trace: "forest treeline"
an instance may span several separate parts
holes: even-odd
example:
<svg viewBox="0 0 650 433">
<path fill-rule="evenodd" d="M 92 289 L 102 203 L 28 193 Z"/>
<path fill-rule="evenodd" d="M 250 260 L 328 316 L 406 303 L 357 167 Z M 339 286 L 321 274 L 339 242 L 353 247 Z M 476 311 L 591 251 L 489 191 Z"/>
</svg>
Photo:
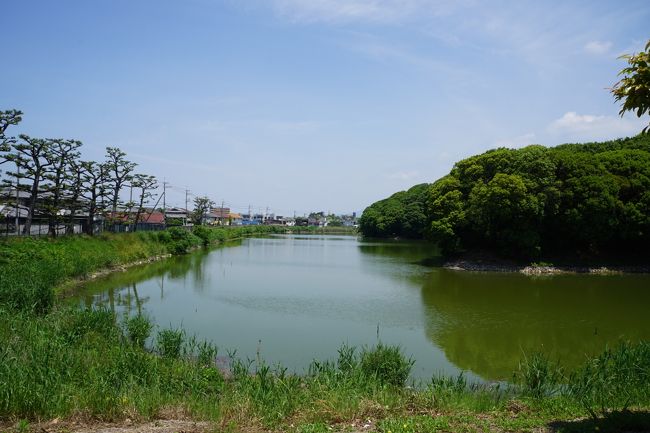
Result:
<svg viewBox="0 0 650 433">
<path fill-rule="evenodd" d="M 523 258 L 537 258 L 555 255 L 578 254 L 581 258 L 643 253 L 650 240 L 650 135 L 642 134 L 635 137 L 598 143 L 566 144 L 550 148 L 538 145 L 517 149 L 498 148 L 457 162 L 449 174 L 430 184 L 417 185 L 406 191 L 399 192 L 366 208 L 360 220 L 360 230 L 366 237 L 386 237 L 426 238 L 436 242 L 446 254 L 475 250 L 486 250 L 507 256 Z"/>
</svg>

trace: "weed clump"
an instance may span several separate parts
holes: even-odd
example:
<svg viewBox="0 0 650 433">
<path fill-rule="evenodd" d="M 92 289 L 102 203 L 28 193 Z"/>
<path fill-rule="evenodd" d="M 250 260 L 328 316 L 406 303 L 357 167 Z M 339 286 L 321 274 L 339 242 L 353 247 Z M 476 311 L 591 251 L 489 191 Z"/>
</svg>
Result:
<svg viewBox="0 0 650 433">
<path fill-rule="evenodd" d="M 146 315 L 139 314 L 127 319 L 126 324 L 127 335 L 132 344 L 143 349 L 146 341 L 149 337 L 153 328 L 151 321 Z"/>
<path fill-rule="evenodd" d="M 629 407 L 642 405 L 650 403 L 650 342 L 641 342 L 637 344 L 623 343 L 614 349 L 608 348 L 599 355 L 590 359 L 579 369 L 570 376 L 568 394 L 578 400 L 592 417 L 607 416 L 613 411 L 626 411 Z"/>
<path fill-rule="evenodd" d="M 514 375 L 514 382 L 521 385 L 524 393 L 534 398 L 540 398 L 554 394 L 558 391 L 558 387 L 564 376 L 563 370 L 559 363 L 552 363 L 546 354 L 540 353 L 534 353 L 529 356 L 525 356 Z"/>
<path fill-rule="evenodd" d="M 197 362 L 203 366 L 213 366 L 215 362 L 218 352 L 217 347 L 213 344 L 204 340 L 203 342 L 199 343 L 198 346 Z"/>
<path fill-rule="evenodd" d="M 389 346 L 379 343 L 374 347 L 369 349 L 365 349 L 361 352 L 359 367 L 364 374 L 375 379 L 381 383 L 400 387 L 404 385 L 414 364 L 413 360 L 404 356 L 398 346 Z"/>
<path fill-rule="evenodd" d="M 114 338 L 117 334 L 117 330 L 115 326 L 115 314 L 110 310 L 103 308 L 94 309 L 91 308 L 87 309 L 79 309 L 76 314 L 72 314 L 60 321 L 60 334 L 65 341 L 72 343 L 90 335 L 95 335 L 101 338 L 106 339 Z"/>
<path fill-rule="evenodd" d="M 172 359 L 176 359 L 180 358 L 182 354 L 183 344 L 185 333 L 182 329 L 165 329 L 158 332 L 157 339 L 157 348 L 158 352 L 163 358 Z"/>
</svg>

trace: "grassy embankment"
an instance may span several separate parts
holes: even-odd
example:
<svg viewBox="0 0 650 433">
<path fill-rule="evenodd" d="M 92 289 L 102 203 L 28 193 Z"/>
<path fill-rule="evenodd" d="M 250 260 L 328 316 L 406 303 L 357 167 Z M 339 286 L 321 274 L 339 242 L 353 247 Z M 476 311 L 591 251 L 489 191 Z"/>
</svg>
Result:
<svg viewBox="0 0 650 433">
<path fill-rule="evenodd" d="M 524 359 L 512 385 L 470 385 L 461 378 L 436 378 L 416 388 L 405 387 L 411 364 L 396 348 L 379 345 L 359 351 L 343 346 L 333 361 L 313 363 L 307 375 L 297 377 L 279 367 L 271 368 L 261 360 L 232 360 L 232 377 L 226 379 L 212 361 L 218 350 L 212 344 L 195 340 L 180 330 L 153 330 L 147 318 L 135 315 L 122 324 L 111 311 L 71 309 L 56 305 L 53 288 L 64 280 L 104 267 L 184 249 L 237 235 L 233 232 L 198 229 L 194 234 L 175 232 L 54 240 L 22 240 L 1 245 L 0 277 L 0 419 L 8 422 L 35 421 L 57 417 L 111 420 L 186 417 L 216 421 L 218 430 L 277 429 L 307 432 L 327 432 L 330 425 L 342 429 L 369 423 L 375 431 L 387 432 L 500 430 L 517 431 L 552 426 L 561 430 L 585 430 L 618 428 L 637 429 L 650 427 L 650 344 L 623 345 L 586 361 L 583 367 L 569 373 L 540 355 Z M 143 347 L 150 333 L 154 335 L 152 347 Z"/>
</svg>

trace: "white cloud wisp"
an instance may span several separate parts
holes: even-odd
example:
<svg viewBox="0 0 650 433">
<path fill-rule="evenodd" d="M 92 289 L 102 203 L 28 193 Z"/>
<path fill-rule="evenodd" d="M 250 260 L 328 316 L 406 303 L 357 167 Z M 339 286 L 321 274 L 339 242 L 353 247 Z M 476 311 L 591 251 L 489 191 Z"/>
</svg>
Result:
<svg viewBox="0 0 650 433">
<path fill-rule="evenodd" d="M 364 21 L 368 22 L 385 23 L 398 22 L 413 16 L 423 13 L 435 15 L 445 15 L 454 10 L 460 2 L 445 0 L 272 0 L 273 9 L 277 14 L 298 22 L 326 22 L 330 23 Z"/>
<path fill-rule="evenodd" d="M 644 122 L 640 119 L 621 118 L 612 116 L 586 114 L 582 115 L 575 112 L 567 112 L 560 118 L 553 121 L 548 127 L 548 131 L 552 134 L 562 136 L 572 140 L 605 140 L 635 135 L 639 133 L 643 127 Z"/>
<path fill-rule="evenodd" d="M 612 47 L 612 42 L 606 41 L 591 41 L 586 44 L 584 48 L 587 53 L 595 55 L 603 55 L 608 53 Z"/>
</svg>

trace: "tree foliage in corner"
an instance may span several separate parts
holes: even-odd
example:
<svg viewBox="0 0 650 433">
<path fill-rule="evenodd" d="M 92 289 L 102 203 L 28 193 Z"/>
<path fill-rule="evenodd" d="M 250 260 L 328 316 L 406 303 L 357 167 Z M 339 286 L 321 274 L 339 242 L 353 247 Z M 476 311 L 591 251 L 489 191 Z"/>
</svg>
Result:
<svg viewBox="0 0 650 433">
<path fill-rule="evenodd" d="M 429 185 L 419 185 L 373 204 L 365 210 L 360 220 L 360 229 L 365 236 L 390 237 L 428 238 L 436 242 L 448 253 L 474 249 L 489 250 L 508 256 L 531 258 L 559 254 L 581 254 L 589 257 L 611 254 L 647 254 L 645 246 L 650 242 L 650 133 L 636 137 L 600 143 L 568 144 L 551 148 L 535 145 L 520 149 L 496 149 L 457 162 L 448 175 Z"/>
<path fill-rule="evenodd" d="M 611 91 L 617 101 L 623 101 L 621 109 L 619 113 L 622 116 L 625 112 L 630 111 L 634 113 L 639 117 L 645 114 L 650 114 L 650 39 L 645 47 L 645 50 L 639 53 L 631 55 L 625 55 L 620 57 L 627 60 L 629 66 L 625 68 L 618 74 L 622 76 L 620 81 L 615 84 Z M 643 129 L 643 133 L 650 133 L 650 124 Z"/>
</svg>

